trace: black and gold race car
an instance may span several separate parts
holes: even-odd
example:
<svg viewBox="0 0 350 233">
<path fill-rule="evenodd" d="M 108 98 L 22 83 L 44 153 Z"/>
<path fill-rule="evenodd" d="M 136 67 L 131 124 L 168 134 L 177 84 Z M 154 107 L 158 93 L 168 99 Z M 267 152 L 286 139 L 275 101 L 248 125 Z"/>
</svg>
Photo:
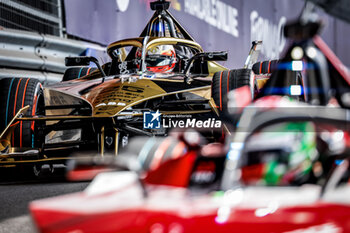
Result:
<svg viewBox="0 0 350 233">
<path fill-rule="evenodd" d="M 95 57 L 66 57 L 66 66 L 80 66 L 67 69 L 62 82 L 43 87 L 37 80 L 26 78 L 6 78 L 0 80 L 0 102 L 1 106 L 0 139 L 0 166 L 7 166 L 20 163 L 27 164 L 59 163 L 66 159 L 67 154 L 64 150 L 97 151 L 103 155 L 107 150 L 117 154 L 119 147 L 126 144 L 130 135 L 166 135 L 168 129 L 176 126 L 169 120 L 165 128 L 160 125 L 159 118 L 171 115 L 198 116 L 205 120 L 212 120 L 211 125 L 216 124 L 217 106 L 221 104 L 222 88 L 229 90 L 235 83 L 229 84 L 227 69 L 214 61 L 227 60 L 227 52 L 205 52 L 167 10 L 170 2 L 157 1 L 150 4 L 154 14 L 139 37 L 115 42 L 108 46 L 107 51 L 111 61 L 101 66 Z M 215 85 L 220 98 L 215 102 L 212 98 L 212 82 L 214 74 L 216 78 Z M 187 126 L 196 126 L 195 120 L 190 120 Z M 97 68 L 87 67 L 91 62 L 96 64 Z"/>
</svg>

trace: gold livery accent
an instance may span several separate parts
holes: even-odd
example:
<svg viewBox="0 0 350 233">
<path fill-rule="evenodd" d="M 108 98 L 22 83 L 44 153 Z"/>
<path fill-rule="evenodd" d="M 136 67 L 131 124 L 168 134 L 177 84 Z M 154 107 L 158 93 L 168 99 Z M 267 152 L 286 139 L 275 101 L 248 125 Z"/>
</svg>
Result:
<svg viewBox="0 0 350 233">
<path fill-rule="evenodd" d="M 182 45 L 190 47 L 200 52 L 203 52 L 203 50 L 201 46 L 197 43 L 193 41 L 184 39 L 175 38 L 171 37 L 166 37 L 160 38 L 154 37 L 156 38 L 151 38 L 148 42 L 146 46 L 146 51 L 150 50 L 155 47 L 161 45 Z"/>
<path fill-rule="evenodd" d="M 90 116 L 81 116 L 77 115 L 65 116 L 57 115 L 59 116 L 52 116 L 36 117 L 38 116 L 30 117 L 23 117 L 16 120 L 17 121 L 51 121 L 66 120 L 83 119 L 91 119 L 94 117 Z"/>
<path fill-rule="evenodd" d="M 1 133 L 0 138 L 0 151 L 3 151 L 6 147 L 10 147 L 8 148 L 11 149 L 11 144 L 10 140 L 13 132 L 16 126 L 16 125 L 15 121 L 22 115 L 26 113 L 30 107 L 31 106 L 27 105 L 19 110 L 17 113 L 9 123 L 3 132 Z"/>
<path fill-rule="evenodd" d="M 115 50 L 120 48 L 129 46 L 138 47 L 142 47 L 142 44 L 143 38 L 141 37 L 137 38 L 126 39 L 118 41 L 117 41 L 108 45 L 107 50 L 107 52 L 111 58 L 115 58 L 115 56 L 113 53 Z"/>
<path fill-rule="evenodd" d="M 91 90 L 89 94 L 84 96 L 93 106 L 93 117 L 111 117 L 116 115 L 124 109 L 147 99 L 154 98 L 152 97 L 157 96 L 168 95 L 165 91 L 152 81 L 147 79 L 139 79 L 136 81 L 131 83 L 127 82 L 123 82 L 119 79 L 115 79 L 113 80 L 109 80 Z"/>
<path fill-rule="evenodd" d="M 117 128 L 114 128 L 115 132 L 115 156 L 119 155 L 118 154 L 119 142 L 119 134 L 120 136 L 119 131 Z"/>
<path fill-rule="evenodd" d="M 203 52 L 203 50 L 201 46 L 197 43 L 193 41 L 185 39 L 182 39 L 170 37 L 161 37 L 163 38 L 155 37 L 151 37 L 146 45 L 146 51 L 147 51 L 157 46 L 162 45 L 182 45 L 190 47 L 197 50 L 199 52 Z M 110 44 L 107 48 L 107 52 L 111 58 L 116 58 L 115 54 L 112 53 L 117 49 L 128 46 L 139 47 L 140 47 L 141 49 L 144 38 L 142 37 L 138 37 L 140 38 L 134 38 L 117 41 L 113 43 Z"/>
<path fill-rule="evenodd" d="M 105 129 L 103 125 L 101 129 L 100 140 L 100 156 L 102 157 L 104 156 L 104 152 L 105 136 Z"/>
<path fill-rule="evenodd" d="M 96 108 L 95 107 L 93 111 L 94 113 L 94 117 L 112 117 L 117 115 L 121 112 L 128 108 L 140 103 L 144 101 L 165 96 L 170 95 L 187 92 L 196 91 L 206 90 L 209 88 L 206 86 L 204 87 L 200 87 L 184 90 L 172 92 L 165 92 L 162 88 L 161 90 L 160 86 L 158 90 L 154 89 L 152 90 L 147 88 L 147 92 L 143 92 L 143 93 L 139 95 L 135 95 L 135 99 L 129 99 L 128 104 L 127 104 L 120 106 L 114 104 L 115 103 L 119 100 L 119 98 L 115 99 L 107 98 L 108 103 L 112 103 L 110 101 L 114 101 L 114 103 L 112 102 L 113 104 L 105 104 L 106 102 L 102 102 L 105 103 L 99 106 L 95 104 Z M 153 94 L 149 93 L 152 92 Z"/>
</svg>

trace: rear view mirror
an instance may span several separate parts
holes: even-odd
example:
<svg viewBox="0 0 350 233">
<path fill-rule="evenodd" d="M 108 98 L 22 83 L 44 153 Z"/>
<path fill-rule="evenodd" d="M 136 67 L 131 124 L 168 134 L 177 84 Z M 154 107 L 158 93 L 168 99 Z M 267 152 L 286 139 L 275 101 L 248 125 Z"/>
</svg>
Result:
<svg viewBox="0 0 350 233">
<path fill-rule="evenodd" d="M 88 66 L 95 58 L 87 56 L 82 56 L 78 57 L 66 57 L 65 60 L 65 65 L 68 66 Z"/>
<path fill-rule="evenodd" d="M 210 52 L 200 53 L 195 56 L 197 58 L 202 58 L 207 61 L 227 61 L 228 55 L 227 51 L 223 51 L 219 52 Z"/>
<path fill-rule="evenodd" d="M 100 173 L 114 171 L 116 170 L 114 166 L 113 165 L 114 161 L 114 157 L 110 156 L 106 156 L 102 157 L 96 155 L 94 156 L 92 155 L 88 157 L 83 157 L 77 156 L 73 159 L 68 162 L 66 178 L 70 181 L 87 181 L 91 180 L 97 175 Z"/>
<path fill-rule="evenodd" d="M 69 161 L 67 168 L 67 172 L 66 176 L 69 181 L 82 181 L 91 180 L 100 173 L 113 171 L 124 170 L 128 170 L 137 172 L 141 170 L 141 168 L 138 160 L 137 160 L 132 156 L 126 156 L 122 154 L 118 155 L 118 159 L 113 155 L 104 155 L 102 158 L 100 155 L 78 156 L 73 157 L 73 159 Z"/>
<path fill-rule="evenodd" d="M 66 57 L 65 60 L 65 65 L 68 66 L 89 66 L 90 62 L 93 62 L 97 66 L 103 77 L 107 77 L 104 71 L 96 58 L 91 56 L 81 56 L 79 57 Z M 104 78 L 103 79 L 104 82 Z"/>
<path fill-rule="evenodd" d="M 220 52 L 206 52 L 198 53 L 191 58 L 188 63 L 184 71 L 185 76 L 188 77 L 189 75 L 190 68 L 191 68 L 195 60 L 202 59 L 206 61 L 227 61 L 228 55 L 227 51 L 222 51 Z"/>
</svg>

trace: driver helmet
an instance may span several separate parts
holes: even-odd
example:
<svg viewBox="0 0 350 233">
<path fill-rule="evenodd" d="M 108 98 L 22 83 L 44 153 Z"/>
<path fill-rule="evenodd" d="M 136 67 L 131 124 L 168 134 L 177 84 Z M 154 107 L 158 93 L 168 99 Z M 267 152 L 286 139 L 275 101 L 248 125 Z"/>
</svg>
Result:
<svg viewBox="0 0 350 233">
<path fill-rule="evenodd" d="M 266 185 L 296 185 L 304 183 L 306 180 L 310 179 L 311 171 L 319 156 L 316 147 L 316 136 L 314 123 L 309 122 L 294 123 L 280 124 L 278 131 L 272 132 L 260 132 L 253 140 L 251 146 L 256 148 L 261 146 L 275 148 L 271 151 L 261 152 L 257 152 L 250 154 L 251 160 L 250 158 L 242 168 L 242 181 L 246 184 L 253 184 L 257 185 L 261 184 Z M 279 147 L 281 148 L 285 147 L 284 150 L 275 150 Z"/>
<path fill-rule="evenodd" d="M 146 62 L 147 70 L 153 72 L 157 73 L 162 72 L 171 72 L 174 68 L 177 61 L 174 47 L 171 45 L 158 45 L 160 46 L 156 46 L 147 52 L 146 57 Z M 136 53 L 136 58 L 141 58 L 141 49 L 140 47 Z"/>
</svg>

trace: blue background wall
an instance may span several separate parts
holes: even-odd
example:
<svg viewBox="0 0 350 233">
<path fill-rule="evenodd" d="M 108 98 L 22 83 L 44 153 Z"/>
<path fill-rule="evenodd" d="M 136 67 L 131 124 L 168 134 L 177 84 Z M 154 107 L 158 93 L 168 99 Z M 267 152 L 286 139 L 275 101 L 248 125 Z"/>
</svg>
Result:
<svg viewBox="0 0 350 233">
<path fill-rule="evenodd" d="M 300 13 L 304 3 L 302 0 L 199 0 L 173 0 L 170 11 L 184 27 L 206 51 L 218 51 L 225 50 L 229 51 L 229 59 L 225 65 L 232 68 L 241 67 L 245 60 L 253 39 L 263 39 L 263 48 L 261 59 L 270 59 L 277 58 L 285 45 L 286 41 L 281 35 L 281 29 L 286 21 L 297 17 Z M 112 42 L 129 37 L 138 37 L 153 12 L 149 8 L 149 0 L 65 0 L 66 20 L 67 33 L 79 37 L 106 45 Z M 350 66 L 350 45 L 349 41 L 350 35 L 350 25 L 321 13 L 326 24 L 321 36 L 339 57 L 345 65 Z"/>
</svg>

